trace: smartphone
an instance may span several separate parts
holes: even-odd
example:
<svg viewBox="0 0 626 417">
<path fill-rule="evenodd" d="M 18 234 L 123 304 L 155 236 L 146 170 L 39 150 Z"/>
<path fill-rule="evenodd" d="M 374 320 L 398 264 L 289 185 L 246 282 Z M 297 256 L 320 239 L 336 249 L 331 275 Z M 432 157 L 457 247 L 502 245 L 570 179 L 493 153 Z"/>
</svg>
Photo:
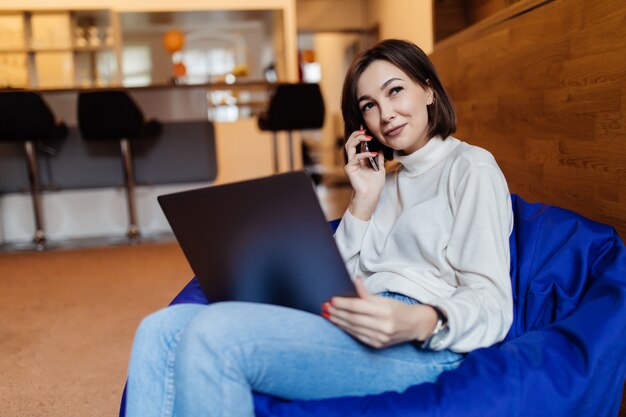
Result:
<svg viewBox="0 0 626 417">
<path fill-rule="evenodd" d="M 377 163 L 376 157 L 370 157 L 368 158 L 372 167 L 375 171 L 379 171 L 378 161 Z M 361 142 L 361 153 L 366 152 L 370 152 L 367 142 Z"/>
</svg>

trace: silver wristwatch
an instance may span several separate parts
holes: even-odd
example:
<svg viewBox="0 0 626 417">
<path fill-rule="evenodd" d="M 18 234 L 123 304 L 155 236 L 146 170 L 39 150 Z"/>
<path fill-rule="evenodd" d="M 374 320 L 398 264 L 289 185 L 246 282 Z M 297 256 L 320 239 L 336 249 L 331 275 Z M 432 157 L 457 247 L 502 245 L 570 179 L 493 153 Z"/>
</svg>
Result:
<svg viewBox="0 0 626 417">
<path fill-rule="evenodd" d="M 431 335 L 421 343 L 420 348 L 425 349 L 432 349 L 437 346 L 440 341 L 446 337 L 449 331 L 448 320 L 442 310 L 435 306 L 430 305 L 435 311 L 437 315 L 437 322 L 433 331 Z"/>
</svg>

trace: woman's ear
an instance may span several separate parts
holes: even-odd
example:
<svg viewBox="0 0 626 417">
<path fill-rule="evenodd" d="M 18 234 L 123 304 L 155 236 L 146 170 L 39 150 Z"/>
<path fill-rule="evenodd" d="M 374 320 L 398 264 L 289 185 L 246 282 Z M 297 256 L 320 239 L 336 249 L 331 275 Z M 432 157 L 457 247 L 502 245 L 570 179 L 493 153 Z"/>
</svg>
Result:
<svg viewBox="0 0 626 417">
<path fill-rule="evenodd" d="M 428 106 L 434 104 L 435 100 L 435 92 L 432 88 L 428 87 L 426 88 L 427 96 L 427 101 L 426 101 Z"/>
</svg>

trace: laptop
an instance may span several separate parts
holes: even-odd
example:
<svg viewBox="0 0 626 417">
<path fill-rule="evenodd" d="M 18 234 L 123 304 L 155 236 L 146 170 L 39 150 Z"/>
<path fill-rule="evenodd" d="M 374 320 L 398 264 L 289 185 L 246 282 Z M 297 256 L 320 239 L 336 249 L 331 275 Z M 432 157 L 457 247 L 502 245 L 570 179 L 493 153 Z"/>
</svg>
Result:
<svg viewBox="0 0 626 417">
<path fill-rule="evenodd" d="M 300 171 L 224 185 L 208 187 L 159 196 L 158 201 L 189 263 L 209 301 L 245 301 L 274 304 L 319 314 L 322 304 L 334 295 L 354 296 L 356 293 L 317 198 L 312 181 L 305 173 Z"/>
</svg>

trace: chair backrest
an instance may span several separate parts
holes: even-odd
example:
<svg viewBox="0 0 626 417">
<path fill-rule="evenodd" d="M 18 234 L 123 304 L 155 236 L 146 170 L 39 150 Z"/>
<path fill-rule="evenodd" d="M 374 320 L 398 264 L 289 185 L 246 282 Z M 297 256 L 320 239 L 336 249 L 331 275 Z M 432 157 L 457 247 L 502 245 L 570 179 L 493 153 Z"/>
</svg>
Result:
<svg viewBox="0 0 626 417">
<path fill-rule="evenodd" d="M 613 227 L 593 221 L 571 211 L 541 203 L 528 203 L 516 195 L 512 195 L 514 218 L 514 231 L 510 238 L 511 258 L 511 274 L 514 302 L 514 322 L 505 342 L 533 330 L 540 330 L 567 317 L 579 306 L 589 287 L 593 285 L 597 277 L 607 273 L 604 263 L 610 261 L 614 255 L 605 251 L 624 251 L 623 243 Z"/>
<path fill-rule="evenodd" d="M 0 92 L 0 141 L 23 142 L 29 140 L 41 140 L 50 139 L 55 133 L 56 125 L 54 115 L 49 107 L 39 94 L 31 91 L 9 91 L 7 92 Z"/>
<path fill-rule="evenodd" d="M 87 140 L 120 139 L 125 138 L 129 139 L 141 137 L 144 126 L 144 115 L 139 107 L 125 90 L 107 90 L 100 91 L 81 92 L 78 97 L 78 119 L 80 131 L 83 138 Z"/>
<path fill-rule="evenodd" d="M 319 84 L 301 83 L 296 84 L 279 84 L 276 88 L 270 100 L 269 109 L 265 118 L 265 124 L 264 129 L 274 131 L 289 130 L 317 129 L 322 127 L 324 122 L 325 107 Z"/>
</svg>

